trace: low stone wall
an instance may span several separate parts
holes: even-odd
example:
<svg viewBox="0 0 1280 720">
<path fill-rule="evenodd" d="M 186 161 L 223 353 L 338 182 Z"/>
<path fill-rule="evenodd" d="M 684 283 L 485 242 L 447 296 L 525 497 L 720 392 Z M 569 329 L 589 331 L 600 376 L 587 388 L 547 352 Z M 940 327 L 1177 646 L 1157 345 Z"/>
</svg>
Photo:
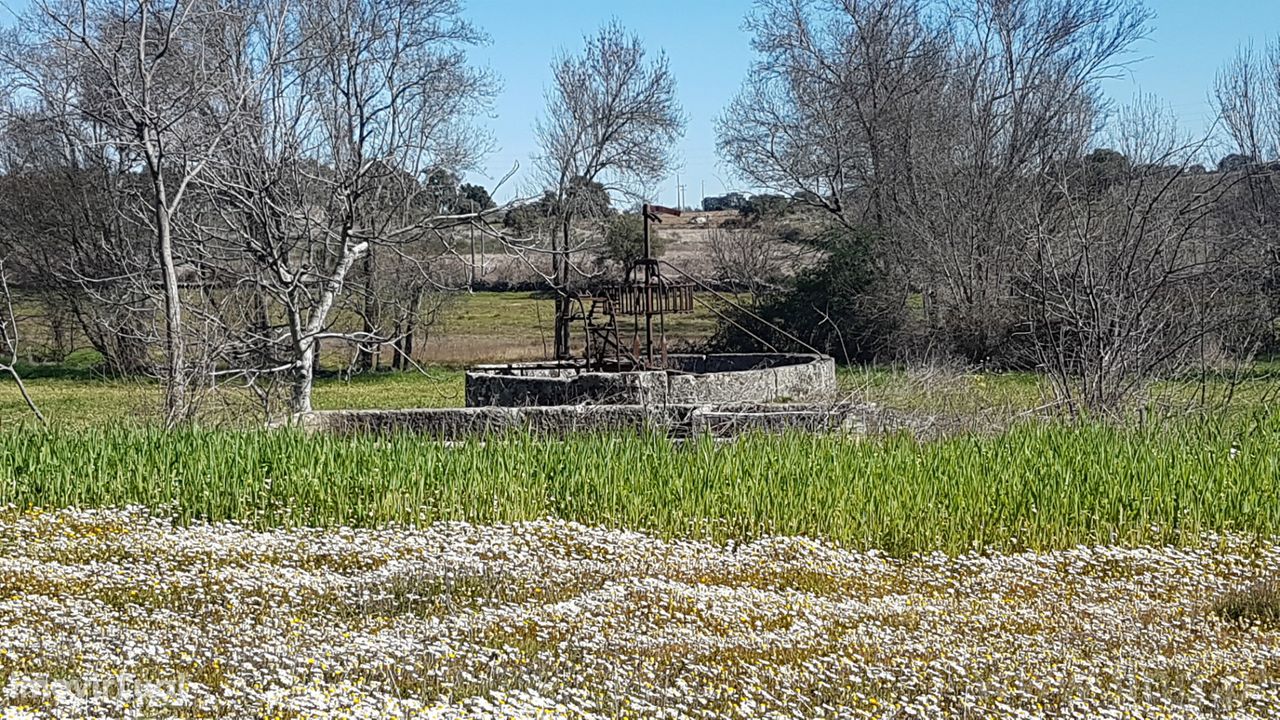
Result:
<svg viewBox="0 0 1280 720">
<path fill-rule="evenodd" d="M 837 392 L 834 360 L 828 356 L 795 354 L 727 354 L 723 355 L 674 355 L 669 357 L 670 369 L 609 373 L 584 371 L 579 364 L 520 364 L 477 366 L 466 373 L 466 402 L 469 407 L 499 406 L 508 407 L 579 405 L 658 405 L 740 403 L 813 402 L 831 401 Z"/>
<path fill-rule="evenodd" d="M 866 435 L 893 429 L 893 422 L 875 406 L 842 404 L 824 408 L 810 405 L 780 404 L 772 405 L 662 405 L 593 405 L 424 409 L 415 410 L 319 411 L 294 419 L 308 431 L 342 434 L 415 434 L 439 440 L 455 441 L 513 432 L 560 437 L 577 433 L 654 432 L 682 438 L 702 436 L 731 437 L 750 432 L 777 432 L 800 431 Z"/>
</svg>

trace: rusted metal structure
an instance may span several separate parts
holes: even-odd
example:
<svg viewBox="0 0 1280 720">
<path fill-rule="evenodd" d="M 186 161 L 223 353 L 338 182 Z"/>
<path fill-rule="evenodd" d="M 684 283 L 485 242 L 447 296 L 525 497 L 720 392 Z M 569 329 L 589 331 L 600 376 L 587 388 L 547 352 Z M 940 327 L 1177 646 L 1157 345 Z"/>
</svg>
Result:
<svg viewBox="0 0 1280 720">
<path fill-rule="evenodd" d="M 650 223 L 661 223 L 662 215 L 679 216 L 680 210 L 646 203 L 642 206 L 643 224 L 643 256 L 628 268 L 620 284 L 572 296 L 565 323 L 581 325 L 584 343 L 582 361 L 590 370 L 620 370 L 657 369 L 665 367 L 668 354 L 665 323 L 668 315 L 693 313 L 694 307 L 693 284 L 673 282 L 663 276 L 660 261 L 653 256 Z M 629 341 L 623 338 L 627 328 L 631 331 Z"/>
</svg>

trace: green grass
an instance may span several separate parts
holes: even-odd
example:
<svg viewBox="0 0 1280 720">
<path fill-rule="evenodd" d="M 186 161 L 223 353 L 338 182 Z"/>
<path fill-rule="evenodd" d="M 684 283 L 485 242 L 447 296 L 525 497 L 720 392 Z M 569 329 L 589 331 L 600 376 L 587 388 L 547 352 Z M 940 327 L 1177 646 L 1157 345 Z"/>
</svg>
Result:
<svg viewBox="0 0 1280 720">
<path fill-rule="evenodd" d="M 85 373 L 65 372 L 45 367 L 24 376 L 29 392 L 42 411 L 54 425 L 73 428 L 116 425 L 147 426 L 161 422 L 161 392 L 158 384 L 148 380 L 107 380 Z M 313 400 L 316 409 L 398 409 L 420 407 L 456 407 L 464 404 L 463 371 L 430 367 L 426 372 L 381 373 L 353 376 L 350 381 L 334 375 L 317 379 Z M 3 376 L 0 380 L 0 429 L 30 423 L 32 416 L 12 381 Z M 222 407 L 212 403 L 204 419 L 209 423 L 248 426 L 262 422 L 263 418 L 244 406 Z"/>
<path fill-rule="evenodd" d="M 204 426 L 167 433 L 158 429 L 160 390 L 154 381 L 101 379 L 95 372 L 92 353 L 78 352 L 61 364 L 22 367 L 33 397 L 54 425 L 49 432 L 36 429 L 13 383 L 0 377 L 0 506 L 38 507 L 143 505 L 188 520 L 238 520 L 258 527 L 356 525 L 454 520 L 504 522 L 549 517 L 644 530 L 670 537 L 749 538 L 772 534 L 809 535 L 892 552 L 1048 549 L 1087 543 L 1197 543 L 1207 532 L 1280 533 L 1280 414 L 1260 414 L 1274 405 L 1280 364 L 1258 363 L 1240 375 L 1172 379 L 1159 383 L 1148 407 L 1174 409 L 1197 400 L 1207 407 L 1230 395 L 1232 410 L 1136 427 L 1023 421 L 1045 407 L 1050 394 L 1043 378 L 1031 373 L 977 373 L 944 368 L 840 369 L 840 382 L 850 397 L 919 416 L 962 419 L 957 437 L 926 443 L 902 436 L 861 441 L 831 437 L 751 437 L 725 446 L 702 442 L 681 446 L 653 437 L 586 436 L 555 443 L 531 437 L 494 438 L 451 447 L 413 437 L 347 438 L 209 427 L 253 428 L 263 420 L 248 401 L 210 407 Z M 541 327 L 550 325 L 552 300 L 531 293 L 475 293 L 450 304 L 424 348 L 427 373 L 373 373 L 346 380 L 331 374 L 316 381 L 317 410 L 462 406 L 463 373 L 455 367 L 476 362 L 542 357 Z M 669 338 L 693 342 L 714 330 L 714 316 L 705 310 L 671 319 Z M 325 365 L 333 370 L 346 362 L 333 350 Z"/>
<path fill-rule="evenodd" d="M 0 431 L 0 506 L 37 507 L 142 505 L 175 514 L 181 520 L 237 520 L 259 527 L 361 525 L 459 520 L 488 523 L 552 517 L 681 537 L 748 538 L 771 534 L 808 535 L 890 552 L 1049 549 L 1088 543 L 1136 545 L 1198 542 L 1206 532 L 1280 534 L 1280 421 L 1280 415 L 1245 423 L 1178 423 L 1129 430 L 1104 425 L 1026 424 L 992 437 L 965 436 L 926 444 L 901 436 L 868 442 L 816 436 L 752 437 L 727 445 L 699 442 L 681 446 L 653 437 L 587 436 L 560 443 L 519 436 L 451 447 L 413 437 L 369 438 L 311 437 L 294 432 L 185 430 L 172 433 L 121 426 L 62 432 Z"/>
<path fill-rule="evenodd" d="M 907 412 L 948 413 L 959 415 L 979 415 L 993 411 L 1005 414 L 1031 411 L 1045 404 L 1050 390 L 1041 376 L 1027 372 L 981 373 L 947 369 L 939 370 L 896 367 L 843 367 L 838 370 L 838 378 L 845 391 L 889 408 Z"/>
<path fill-rule="evenodd" d="M 457 297 L 443 309 L 436 325 L 431 329 L 432 337 L 422 351 L 422 359 L 428 362 L 452 366 L 462 366 L 475 363 L 546 359 L 553 339 L 554 297 L 543 293 L 521 292 L 477 292 Z M 717 315 L 701 303 L 697 303 L 693 313 L 666 317 L 666 334 L 670 346 L 675 348 L 703 342 L 716 331 Z M 624 323 L 620 330 L 626 340 L 634 328 Z M 579 341 L 580 326 L 575 328 L 574 343 Z M 708 296 L 702 299 L 713 304 L 719 304 L 715 298 Z"/>
<path fill-rule="evenodd" d="M 349 381 L 336 376 L 317 380 L 313 402 L 316 410 L 345 409 L 391 409 L 457 407 L 464 405 L 464 371 L 446 368 L 429 368 L 424 373 L 416 372 L 382 373 L 352 376 Z"/>
<path fill-rule="evenodd" d="M 1053 392 L 1047 377 L 1033 372 L 982 372 L 953 368 L 887 366 L 883 367 L 842 367 L 837 371 L 840 384 L 851 396 L 903 412 L 950 417 L 968 421 L 970 425 L 984 423 L 1004 424 L 1011 418 L 1050 414 L 1061 409 L 1053 403 Z M 1149 415 L 1164 417 L 1192 414 L 1248 414 L 1275 406 L 1280 388 L 1280 365 L 1272 361 L 1257 361 L 1238 370 L 1172 377 L 1152 383 L 1142 403 Z"/>
<path fill-rule="evenodd" d="M 446 306 L 441 316 L 445 331 L 466 331 L 481 334 L 497 334 L 509 336 L 536 336 L 540 324 L 549 335 L 554 311 L 554 297 L 545 293 L 521 292 L 476 292 L 459 296 L 456 302 Z M 677 339 L 709 335 L 716 330 L 716 316 L 699 303 L 694 313 L 674 315 L 667 317 L 667 330 Z M 714 297 L 708 296 L 702 299 L 713 301 Z"/>
<path fill-rule="evenodd" d="M 1042 378 L 1032 373 L 974 373 L 895 368 L 841 368 L 837 374 L 844 392 L 854 400 L 874 402 L 886 408 L 912 414 L 956 418 L 955 428 L 1000 427 L 1016 416 L 1032 414 L 1047 405 L 1050 391 Z M 92 368 L 64 365 L 25 366 L 22 372 L 33 397 L 54 423 L 72 426 L 91 426 L 124 422 L 140 425 L 159 421 L 161 393 L 158 384 L 144 380 L 106 380 L 96 376 Z M 383 372 L 352 376 L 349 380 L 332 373 L 317 380 L 314 399 L 316 409 L 390 409 L 462 406 L 464 398 L 464 372 L 451 366 L 428 366 L 425 372 Z M 1274 406 L 1280 372 L 1274 365 L 1262 363 L 1241 378 L 1213 377 L 1207 384 L 1207 407 L 1200 410 L 1220 409 L 1229 392 L 1233 411 L 1248 413 Z M 1158 401 L 1176 406 L 1157 415 L 1180 415 L 1197 398 L 1201 385 L 1192 377 L 1160 384 Z M 0 376 L 0 428 L 29 420 L 30 414 L 10 379 Z M 206 419 L 223 425 L 234 417 L 242 426 L 259 421 L 262 417 L 213 407 Z"/>
</svg>

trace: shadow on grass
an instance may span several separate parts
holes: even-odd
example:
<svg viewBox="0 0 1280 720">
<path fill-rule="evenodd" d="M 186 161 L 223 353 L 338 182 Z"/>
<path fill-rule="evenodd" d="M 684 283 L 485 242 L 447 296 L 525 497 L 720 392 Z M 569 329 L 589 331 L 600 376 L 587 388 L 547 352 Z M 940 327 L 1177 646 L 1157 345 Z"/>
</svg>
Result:
<svg viewBox="0 0 1280 720">
<path fill-rule="evenodd" d="M 14 368 L 24 380 L 48 379 L 82 381 L 120 379 L 112 376 L 106 372 L 101 354 L 91 349 L 79 349 L 68 354 L 63 360 L 56 362 L 33 362 L 19 361 Z"/>
<path fill-rule="evenodd" d="M 1270 630 L 1280 628 L 1280 580 L 1272 580 L 1259 583 L 1250 587 L 1231 593 L 1217 601 L 1212 608 L 1215 614 L 1230 622 L 1260 626 Z"/>
</svg>

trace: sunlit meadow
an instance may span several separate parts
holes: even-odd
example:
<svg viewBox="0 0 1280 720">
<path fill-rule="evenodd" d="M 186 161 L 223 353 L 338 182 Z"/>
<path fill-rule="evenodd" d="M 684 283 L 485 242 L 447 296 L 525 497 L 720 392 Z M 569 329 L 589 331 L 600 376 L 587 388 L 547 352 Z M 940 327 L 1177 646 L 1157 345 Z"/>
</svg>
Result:
<svg viewBox="0 0 1280 720">
<path fill-rule="evenodd" d="M 1225 422 L 1190 422 L 1126 429 L 1100 424 L 1023 424 L 1003 433 L 921 442 L 905 436 L 863 440 L 808 436 L 751 436 L 732 443 L 675 443 L 659 437 L 582 436 L 562 441 L 515 435 L 450 446 L 411 437 L 330 437 L 281 432 L 111 428 L 0 431 L 0 703 L 5 718 L 484 718 L 1272 718 L 1280 714 L 1280 504 L 1280 422 L 1263 415 Z"/>
<path fill-rule="evenodd" d="M 1206 536 L 1197 548 L 1082 547 L 1040 553 L 889 556 L 796 537 L 710 544 L 551 520 L 484 526 L 445 522 L 422 528 L 253 531 L 235 523 L 180 526 L 144 510 L 8 511 L 0 516 L 0 672 L 7 717 L 477 718 L 942 718 L 1034 717 L 1269 718 L 1280 708 L 1280 627 L 1261 616 L 1226 615 L 1220 599 L 1280 573 L 1280 545 L 1233 536 Z"/>
</svg>

